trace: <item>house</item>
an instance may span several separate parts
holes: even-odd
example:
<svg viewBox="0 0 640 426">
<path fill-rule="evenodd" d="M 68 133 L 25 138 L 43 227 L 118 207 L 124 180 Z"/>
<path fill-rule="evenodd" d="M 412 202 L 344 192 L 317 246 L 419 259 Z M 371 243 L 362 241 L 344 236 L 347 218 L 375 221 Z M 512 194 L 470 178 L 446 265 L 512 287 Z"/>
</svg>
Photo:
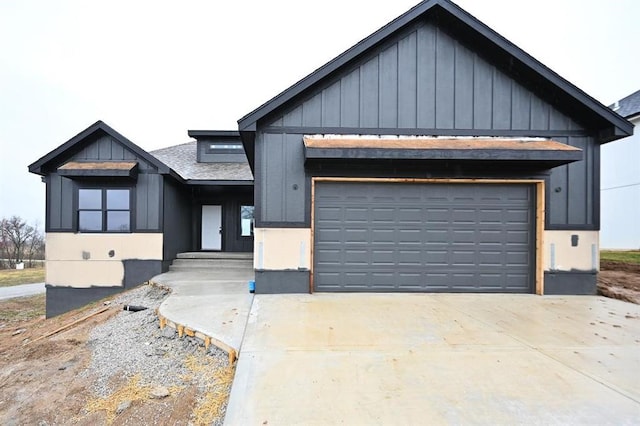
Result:
<svg viewBox="0 0 640 426">
<path fill-rule="evenodd" d="M 600 243 L 602 248 L 609 249 L 640 249 L 640 228 L 637 223 L 640 218 L 640 168 L 638 164 L 640 160 L 640 135 L 636 134 L 634 136 L 603 146 L 601 154 L 601 236 Z M 633 93 L 610 106 L 617 113 L 628 120 L 636 127 L 640 124 L 640 90 Z"/>
<path fill-rule="evenodd" d="M 42 175 L 46 184 L 46 313 L 50 317 L 140 284 L 165 271 L 178 252 L 204 250 L 217 250 L 249 252 L 253 249 L 253 178 L 237 132 L 193 131 L 188 132 L 196 141 L 151 152 L 145 151 L 104 123 L 99 121 L 29 166 L 30 172 Z"/>
<path fill-rule="evenodd" d="M 237 132 L 189 132 L 198 142 L 147 153 L 100 121 L 29 167 L 32 172 L 44 175 L 47 183 L 47 301 L 53 313 L 69 308 L 69 298 L 79 303 L 142 281 L 165 269 L 178 252 L 189 250 L 253 250 L 257 293 L 316 292 L 508 292 L 546 294 L 595 294 L 598 259 L 600 145 L 632 134 L 633 125 L 556 74 L 448 0 L 426 0 L 239 120 Z M 223 229 L 254 205 L 254 226 L 236 226 L 220 245 L 211 235 L 223 215 Z"/>
</svg>

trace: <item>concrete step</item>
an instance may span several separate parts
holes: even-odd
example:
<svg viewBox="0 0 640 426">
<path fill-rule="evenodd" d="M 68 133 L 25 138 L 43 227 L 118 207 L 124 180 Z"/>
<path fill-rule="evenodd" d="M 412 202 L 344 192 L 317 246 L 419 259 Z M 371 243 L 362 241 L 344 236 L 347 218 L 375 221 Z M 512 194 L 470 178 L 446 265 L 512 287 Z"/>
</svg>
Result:
<svg viewBox="0 0 640 426">
<path fill-rule="evenodd" d="M 205 251 L 201 252 L 186 252 L 177 254 L 177 259 L 253 259 L 253 253 L 241 252 L 210 252 Z"/>
<path fill-rule="evenodd" d="M 241 268 L 246 268 L 253 269 L 253 259 L 175 259 L 172 263 L 173 266 L 198 267 L 216 269 Z"/>
<path fill-rule="evenodd" d="M 226 280 L 246 280 L 253 279 L 254 275 L 254 270 L 249 268 L 235 269 L 216 269 L 196 267 L 196 268 L 185 266 L 179 266 L 169 265 L 169 271 L 174 272 L 188 272 L 201 274 L 201 275 L 213 280 L 217 279 Z"/>
<path fill-rule="evenodd" d="M 251 279 L 254 273 L 253 260 L 253 253 L 211 252 L 187 252 L 178 254 L 176 259 L 172 263 L 169 268 L 170 271 L 183 272 L 196 271 L 204 273 L 213 278 L 217 276 L 226 277 L 238 277 L 238 279 Z"/>
</svg>

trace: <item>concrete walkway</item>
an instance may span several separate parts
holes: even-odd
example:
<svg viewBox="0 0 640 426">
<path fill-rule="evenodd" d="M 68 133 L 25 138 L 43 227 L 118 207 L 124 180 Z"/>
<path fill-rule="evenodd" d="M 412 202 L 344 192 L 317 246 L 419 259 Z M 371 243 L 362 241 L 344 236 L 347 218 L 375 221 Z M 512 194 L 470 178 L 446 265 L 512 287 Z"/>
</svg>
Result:
<svg viewBox="0 0 640 426">
<path fill-rule="evenodd" d="M 215 275 L 208 271 L 167 272 L 150 279 L 152 283 L 169 287 L 173 292 L 160 306 L 158 312 L 162 325 L 174 326 L 181 333 L 197 335 L 207 343 L 211 343 L 227 352 L 233 362 L 239 353 L 253 297 L 248 290 L 248 280 L 253 278 L 253 271 L 218 271 Z"/>
<path fill-rule="evenodd" d="M 45 293 L 45 283 L 34 283 L 30 284 L 26 284 L 13 286 L 4 287 L 0 287 L 0 300 L 3 300 L 21 297 L 31 296 L 40 294 Z"/>
<path fill-rule="evenodd" d="M 312 295 L 257 295 L 252 306 L 225 420 L 226 425 L 348 425 L 479 424 L 636 424 L 640 418 L 640 306 L 601 297 L 575 296 L 411 294 L 316 294 Z"/>
</svg>

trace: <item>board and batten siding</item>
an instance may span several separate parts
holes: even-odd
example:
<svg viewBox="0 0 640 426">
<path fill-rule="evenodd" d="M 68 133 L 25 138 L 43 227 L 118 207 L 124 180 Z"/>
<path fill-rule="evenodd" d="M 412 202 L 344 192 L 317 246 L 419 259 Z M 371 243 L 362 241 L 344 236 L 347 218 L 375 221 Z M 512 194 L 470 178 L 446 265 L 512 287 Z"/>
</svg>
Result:
<svg viewBox="0 0 640 426">
<path fill-rule="evenodd" d="M 259 179 L 256 179 L 256 217 L 258 225 L 264 222 L 289 222 L 308 223 L 309 219 L 306 209 L 306 204 L 309 194 L 309 179 L 305 176 L 302 136 L 298 134 L 259 134 L 260 141 L 256 145 L 256 171 L 259 175 Z"/>
<path fill-rule="evenodd" d="M 256 146 L 256 189 L 259 195 L 257 199 L 257 216 L 259 224 L 280 222 L 310 224 L 310 175 L 304 168 L 303 134 L 264 133 L 258 135 Z M 599 225 L 599 166 L 599 146 L 591 137 L 571 136 L 569 137 L 553 137 L 556 141 L 583 149 L 583 160 L 551 169 L 546 180 L 546 224 L 548 229 L 568 229 L 572 227 L 594 229 Z M 384 171 L 383 175 L 389 177 L 405 175 L 395 170 Z"/>
<path fill-rule="evenodd" d="M 342 75 L 336 76 L 285 113 L 267 123 L 266 127 L 312 127 L 381 129 L 398 128 L 402 129 L 525 130 L 549 131 L 581 130 L 579 125 L 528 89 L 432 23 L 424 22 L 394 40 L 388 41 L 375 53 L 364 58 Z"/>
<path fill-rule="evenodd" d="M 167 261 L 175 259 L 177 253 L 192 250 L 192 240 L 191 236 L 192 226 L 192 202 L 189 191 L 170 178 L 166 177 L 163 180 L 163 221 L 166 225 L 163 234 L 163 259 Z"/>
<path fill-rule="evenodd" d="M 599 159 L 600 145 L 594 141 L 594 137 L 572 137 L 554 137 L 554 140 L 579 148 L 583 150 L 583 160 L 557 167 L 552 169 L 548 178 L 546 192 L 546 221 L 549 228 L 557 227 L 567 229 L 574 226 L 592 228 L 599 226 L 599 200 L 600 194 Z"/>
<path fill-rule="evenodd" d="M 144 174 L 139 174 L 135 185 L 136 211 L 136 218 L 135 229 L 139 231 L 161 230 L 162 225 L 161 209 L 162 205 L 162 175 L 146 173 Z"/>
<path fill-rule="evenodd" d="M 136 155 L 121 144 L 107 135 L 103 135 L 90 142 L 70 158 L 64 159 L 59 165 L 71 161 L 112 161 L 116 160 L 137 161 L 139 173 L 135 181 L 130 181 L 134 191 L 135 200 L 132 206 L 134 213 L 133 232 L 159 231 L 162 227 L 161 207 L 162 193 L 162 176 L 157 174 L 157 169 L 151 164 Z M 46 226 L 47 232 L 70 232 L 75 230 L 75 213 L 77 206 L 76 192 L 79 186 L 83 184 L 83 180 L 74 180 L 61 176 L 56 171 L 47 175 L 47 204 Z M 103 181 L 105 186 L 109 186 L 109 181 L 92 179 L 85 181 L 89 184 L 100 186 Z"/>
<path fill-rule="evenodd" d="M 546 228 L 551 229 L 596 229 L 599 225 L 599 145 L 586 129 L 532 91 L 523 83 L 492 64 L 480 54 L 471 50 L 433 22 L 425 21 L 386 41 L 339 74 L 333 76 L 259 125 L 256 137 L 256 200 L 258 225 L 276 226 L 280 223 L 296 226 L 310 223 L 310 176 L 304 167 L 303 135 L 319 133 L 372 134 L 378 133 L 432 135 L 544 137 L 581 148 L 584 160 L 555 168 L 548 172 L 546 194 Z M 381 170 L 381 176 L 398 175 L 395 171 Z"/>
<path fill-rule="evenodd" d="M 139 158 L 132 152 L 116 140 L 107 135 L 104 135 L 96 137 L 70 159 L 72 161 L 138 161 L 138 171 L 155 171 L 156 169 L 153 165 Z"/>
<path fill-rule="evenodd" d="M 55 173 L 51 173 L 46 178 L 47 205 L 46 218 L 46 227 L 48 232 L 55 231 L 69 231 L 73 230 L 74 214 L 74 198 L 75 186 L 72 180 Z"/>
</svg>

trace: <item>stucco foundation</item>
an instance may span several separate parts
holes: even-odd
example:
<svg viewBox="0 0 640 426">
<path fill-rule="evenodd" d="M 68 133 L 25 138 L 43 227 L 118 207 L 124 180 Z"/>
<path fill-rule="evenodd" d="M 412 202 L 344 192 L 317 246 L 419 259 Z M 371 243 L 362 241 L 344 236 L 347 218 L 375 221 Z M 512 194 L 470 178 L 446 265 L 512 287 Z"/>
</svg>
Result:
<svg viewBox="0 0 640 426">
<path fill-rule="evenodd" d="M 561 231 L 544 231 L 544 272 L 571 271 L 594 272 L 599 270 L 599 231 L 581 231 L 563 230 Z"/>
<path fill-rule="evenodd" d="M 163 242 L 161 233 L 104 234 L 58 233 L 46 233 L 46 283 L 51 286 L 61 286 L 83 288 L 95 286 L 122 286 L 125 279 L 125 267 L 124 262 L 133 259 L 162 261 L 162 254 Z"/>
<path fill-rule="evenodd" d="M 254 267 L 258 270 L 309 270 L 311 259 L 311 230 L 308 228 L 256 228 L 254 231 Z"/>
</svg>

